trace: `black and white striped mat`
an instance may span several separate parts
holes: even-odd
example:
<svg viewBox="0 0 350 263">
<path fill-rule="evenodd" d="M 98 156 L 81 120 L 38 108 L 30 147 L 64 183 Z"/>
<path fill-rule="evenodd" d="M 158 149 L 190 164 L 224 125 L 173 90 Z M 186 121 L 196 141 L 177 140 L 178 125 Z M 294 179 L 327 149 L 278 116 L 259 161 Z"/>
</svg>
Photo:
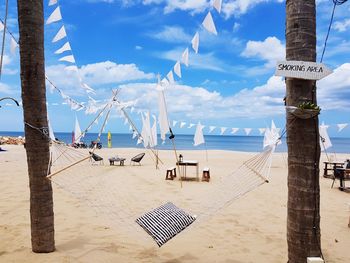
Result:
<svg viewBox="0 0 350 263">
<path fill-rule="evenodd" d="M 159 247 L 160 247 L 176 235 L 182 231 L 197 219 L 195 217 L 188 214 L 174 205 L 173 203 L 169 202 L 151 211 L 136 219 L 136 221 L 155 241 Z"/>
</svg>

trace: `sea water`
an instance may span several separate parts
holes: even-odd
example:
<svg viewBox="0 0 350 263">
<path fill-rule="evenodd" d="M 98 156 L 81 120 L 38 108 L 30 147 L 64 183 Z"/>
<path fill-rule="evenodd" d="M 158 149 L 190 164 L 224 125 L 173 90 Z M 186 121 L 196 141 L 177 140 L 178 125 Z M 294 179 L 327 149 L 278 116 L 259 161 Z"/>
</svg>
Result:
<svg viewBox="0 0 350 263">
<path fill-rule="evenodd" d="M 263 136 L 237 136 L 233 135 L 229 136 L 221 135 L 204 135 L 205 143 L 196 147 L 193 144 L 193 135 L 175 135 L 174 143 L 177 149 L 182 150 L 225 150 L 232 151 L 255 152 L 259 152 L 263 150 Z M 121 134 L 117 133 L 112 135 L 112 148 L 143 148 L 142 144 L 137 144 L 137 138 L 133 139 L 131 134 Z M 341 138 L 337 137 L 331 139 L 333 146 L 326 150 L 329 153 L 350 153 L 350 138 Z M 60 132 L 55 133 L 56 138 L 68 144 L 72 142 L 72 133 Z M 167 138 L 163 145 L 159 136 L 157 149 L 173 149 L 173 142 Z M 98 135 L 97 133 L 87 133 L 82 140 L 88 145 L 93 141 L 97 139 Z M 7 136 L 16 137 L 20 136 L 24 137 L 24 132 L 0 132 L 0 136 Z M 277 152 L 287 152 L 287 147 L 285 138 L 282 138 L 282 144 L 278 145 L 276 149 Z M 103 147 L 107 147 L 107 133 L 101 135 L 101 142 Z"/>
</svg>

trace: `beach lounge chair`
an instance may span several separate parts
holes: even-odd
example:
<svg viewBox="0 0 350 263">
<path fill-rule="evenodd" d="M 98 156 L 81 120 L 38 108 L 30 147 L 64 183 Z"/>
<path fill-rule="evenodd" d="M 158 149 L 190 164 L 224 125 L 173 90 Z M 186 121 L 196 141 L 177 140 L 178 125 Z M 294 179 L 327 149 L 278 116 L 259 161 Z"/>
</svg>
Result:
<svg viewBox="0 0 350 263">
<path fill-rule="evenodd" d="M 141 153 L 137 155 L 130 159 L 132 160 L 129 162 L 133 164 L 138 163 L 140 165 L 142 164 L 140 163 L 143 158 L 145 155 L 145 153 Z"/>
<path fill-rule="evenodd" d="M 100 156 L 94 153 L 90 152 L 88 153 L 90 153 L 90 157 L 92 161 L 96 162 L 100 162 L 100 164 L 104 164 L 103 162 L 103 158 Z"/>
</svg>

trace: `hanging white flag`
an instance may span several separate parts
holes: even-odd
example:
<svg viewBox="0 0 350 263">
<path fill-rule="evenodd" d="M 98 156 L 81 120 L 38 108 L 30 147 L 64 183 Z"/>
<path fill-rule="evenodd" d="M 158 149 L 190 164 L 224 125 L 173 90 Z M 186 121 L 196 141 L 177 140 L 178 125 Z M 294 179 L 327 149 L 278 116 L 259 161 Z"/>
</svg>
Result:
<svg viewBox="0 0 350 263">
<path fill-rule="evenodd" d="M 169 132 L 169 122 L 167 114 L 166 105 L 164 94 L 165 93 L 161 90 L 159 91 L 158 92 L 158 100 L 159 114 L 158 118 L 160 129 L 161 138 L 164 142 L 166 137 L 167 132 Z"/>
<path fill-rule="evenodd" d="M 70 56 L 66 56 L 59 59 L 59 61 L 64 61 L 72 63 L 75 63 L 75 60 L 73 55 L 68 55 Z"/>
<path fill-rule="evenodd" d="M 258 128 L 260 135 L 264 134 L 264 133 L 266 130 L 266 128 L 260 128 L 259 129 Z"/>
<path fill-rule="evenodd" d="M 0 20 L 0 32 L 4 30 L 4 25 Z"/>
<path fill-rule="evenodd" d="M 174 71 L 176 75 L 180 78 L 181 78 L 181 66 L 179 61 L 178 60 L 174 66 Z"/>
<path fill-rule="evenodd" d="M 183 128 L 186 124 L 186 122 L 181 122 L 180 124 L 180 128 Z"/>
<path fill-rule="evenodd" d="M 170 84 L 174 84 L 175 82 L 172 70 L 168 72 L 170 73 L 167 74 L 167 78 Z"/>
<path fill-rule="evenodd" d="M 61 20 L 62 18 L 60 10 L 60 7 L 58 6 L 49 17 L 46 23 L 47 25 Z"/>
<path fill-rule="evenodd" d="M 329 127 L 330 126 L 326 125 L 322 122 L 321 126 L 319 128 L 320 142 L 321 150 L 324 151 L 330 147 L 332 146 L 332 144 L 328 134 L 327 130 Z"/>
<path fill-rule="evenodd" d="M 17 42 L 12 38 L 11 37 L 10 46 L 10 51 L 12 55 L 14 55 L 18 46 Z"/>
<path fill-rule="evenodd" d="M 55 50 L 55 54 L 60 54 L 66 51 L 72 50 L 71 49 L 71 47 L 69 42 L 66 42 L 61 48 L 56 51 Z"/>
<path fill-rule="evenodd" d="M 227 129 L 227 127 L 221 127 L 220 130 L 221 130 L 220 135 L 223 135 Z"/>
<path fill-rule="evenodd" d="M 214 129 L 216 129 L 216 126 L 209 126 L 209 133 L 213 132 Z"/>
<path fill-rule="evenodd" d="M 183 64 L 185 64 L 188 68 L 189 62 L 189 52 L 188 48 L 186 48 L 182 55 L 182 60 L 181 60 Z"/>
<path fill-rule="evenodd" d="M 232 128 L 231 130 L 231 134 L 235 134 L 239 129 L 240 128 Z"/>
<path fill-rule="evenodd" d="M 341 131 L 348 126 L 348 123 L 344 123 L 340 124 L 337 124 L 338 130 L 339 133 Z"/>
<path fill-rule="evenodd" d="M 57 4 L 57 0 L 50 0 L 48 5 L 51 6 Z"/>
<path fill-rule="evenodd" d="M 213 3 L 213 7 L 219 12 L 217 13 L 221 13 L 222 0 L 214 0 Z"/>
<path fill-rule="evenodd" d="M 62 39 L 67 36 L 65 29 L 65 28 L 66 27 L 62 26 L 52 41 L 54 43 Z"/>
<path fill-rule="evenodd" d="M 191 42 L 192 43 L 192 47 L 196 54 L 198 53 L 199 43 L 199 34 L 197 31 L 193 38 Z"/>
<path fill-rule="evenodd" d="M 193 127 L 194 126 L 196 125 L 192 123 L 190 123 L 188 127 L 189 129 Z"/>
<path fill-rule="evenodd" d="M 277 129 L 273 120 L 271 122 L 271 128 L 266 128 L 264 136 L 263 148 L 268 147 L 275 147 L 283 142 L 281 142 L 279 131 L 281 130 L 278 127 Z"/>
<path fill-rule="evenodd" d="M 173 120 L 172 125 L 174 128 L 178 122 L 178 121 Z"/>
<path fill-rule="evenodd" d="M 216 35 L 217 35 L 217 33 L 215 25 L 211 14 L 210 11 L 209 11 L 202 24 L 207 31 L 212 33 Z"/>
<path fill-rule="evenodd" d="M 244 128 L 244 130 L 247 136 L 248 135 L 251 133 L 252 129 L 253 128 Z"/>
<path fill-rule="evenodd" d="M 152 116 L 154 120 L 153 127 L 152 125 L 151 132 L 151 136 L 152 138 L 151 143 L 151 147 L 153 147 L 157 146 L 158 142 L 157 137 L 157 120 L 155 115 L 152 115 Z"/>
<path fill-rule="evenodd" d="M 204 126 L 201 125 L 200 122 L 198 122 L 195 133 L 194 138 L 194 146 L 197 146 L 201 144 L 205 143 L 204 137 L 203 134 L 203 130 Z"/>
</svg>

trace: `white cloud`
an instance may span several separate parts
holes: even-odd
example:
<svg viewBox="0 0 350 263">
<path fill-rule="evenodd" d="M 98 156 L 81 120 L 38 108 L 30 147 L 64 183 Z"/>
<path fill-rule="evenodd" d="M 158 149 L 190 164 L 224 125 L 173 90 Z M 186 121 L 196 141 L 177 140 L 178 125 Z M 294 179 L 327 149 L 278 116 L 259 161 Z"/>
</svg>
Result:
<svg viewBox="0 0 350 263">
<path fill-rule="evenodd" d="M 176 26 L 165 26 L 161 31 L 154 33 L 147 34 L 151 37 L 165 42 L 176 43 L 190 43 L 192 36 L 186 33 L 183 28 Z"/>
<path fill-rule="evenodd" d="M 142 50 L 143 48 L 143 47 L 138 45 L 134 47 L 136 48 L 134 49 L 138 50 Z"/>
<path fill-rule="evenodd" d="M 0 82 L 0 95 L 1 93 L 4 94 L 10 94 L 14 93 L 12 89 L 7 84 Z"/>
<path fill-rule="evenodd" d="M 113 62 L 109 61 L 91 64 L 82 66 L 79 70 L 80 77 L 82 77 L 83 81 L 90 85 L 94 88 L 100 86 L 108 84 L 116 85 L 125 82 L 147 79 L 154 79 L 155 75 L 151 73 L 146 73 L 138 69 L 138 67 L 134 64 L 117 64 Z M 78 76 L 75 71 L 65 70 L 65 65 L 60 64 L 47 67 L 46 72 L 48 76 L 58 88 L 63 89 L 67 88 L 68 91 L 73 91 L 78 92 L 83 89 L 76 88 L 80 86 Z"/>
<path fill-rule="evenodd" d="M 343 32 L 349 29 L 350 27 L 350 19 L 346 19 L 344 20 L 340 22 L 340 21 L 335 22 L 334 25 L 334 29 L 340 32 Z"/>
</svg>

